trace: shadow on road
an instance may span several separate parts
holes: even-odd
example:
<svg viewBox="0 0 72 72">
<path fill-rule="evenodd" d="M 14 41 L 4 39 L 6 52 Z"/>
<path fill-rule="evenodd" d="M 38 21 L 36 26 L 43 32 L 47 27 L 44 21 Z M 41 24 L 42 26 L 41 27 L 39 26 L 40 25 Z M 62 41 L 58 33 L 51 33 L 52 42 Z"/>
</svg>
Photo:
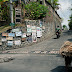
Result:
<svg viewBox="0 0 72 72">
<path fill-rule="evenodd" d="M 69 31 L 64 31 L 63 34 L 72 35 L 72 30 L 67 30 Z"/>
<path fill-rule="evenodd" d="M 67 40 L 72 42 L 72 39 L 69 39 Z"/>
<path fill-rule="evenodd" d="M 65 66 L 59 66 L 57 67 L 56 68 L 51 70 L 51 72 L 72 72 L 72 67 L 69 67 L 68 71 Z"/>
<path fill-rule="evenodd" d="M 52 38 L 55 39 L 60 39 L 58 38 Z"/>
</svg>

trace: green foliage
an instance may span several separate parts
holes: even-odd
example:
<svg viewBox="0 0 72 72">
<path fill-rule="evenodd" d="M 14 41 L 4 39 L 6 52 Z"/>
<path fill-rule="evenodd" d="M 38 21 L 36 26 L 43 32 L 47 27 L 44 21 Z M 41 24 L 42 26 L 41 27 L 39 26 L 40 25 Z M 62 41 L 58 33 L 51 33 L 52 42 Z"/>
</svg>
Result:
<svg viewBox="0 0 72 72">
<path fill-rule="evenodd" d="M 9 6 L 5 4 L 3 4 L 2 7 L 1 14 L 2 20 L 8 20 L 10 15 L 9 14 Z"/>
<path fill-rule="evenodd" d="M 58 1 L 60 0 L 47 0 L 53 7 L 55 9 L 59 7 L 57 6 L 61 4 L 58 4 Z"/>
<path fill-rule="evenodd" d="M 30 3 L 25 5 L 26 14 L 27 18 L 32 19 L 39 19 L 45 17 L 47 12 L 48 12 L 48 8 L 46 6 L 42 5 L 38 2 L 30 2 Z"/>
<path fill-rule="evenodd" d="M 68 26 L 64 25 L 63 24 L 63 28 L 66 28 Z"/>
<path fill-rule="evenodd" d="M 70 17 L 69 24 L 68 23 L 70 30 L 72 30 L 72 13 Z"/>
</svg>

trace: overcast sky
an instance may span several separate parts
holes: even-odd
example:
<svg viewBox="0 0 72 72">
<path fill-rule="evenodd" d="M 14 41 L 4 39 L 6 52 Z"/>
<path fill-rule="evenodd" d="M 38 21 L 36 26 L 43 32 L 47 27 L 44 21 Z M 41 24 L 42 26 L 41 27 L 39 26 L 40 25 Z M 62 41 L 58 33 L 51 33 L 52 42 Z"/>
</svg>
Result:
<svg viewBox="0 0 72 72">
<path fill-rule="evenodd" d="M 71 15 L 70 7 L 71 9 L 72 0 L 59 0 L 59 5 L 60 3 L 59 8 L 59 10 L 57 11 L 61 18 L 63 18 L 62 26 L 63 25 L 69 26 L 68 25 L 69 16 Z"/>
</svg>

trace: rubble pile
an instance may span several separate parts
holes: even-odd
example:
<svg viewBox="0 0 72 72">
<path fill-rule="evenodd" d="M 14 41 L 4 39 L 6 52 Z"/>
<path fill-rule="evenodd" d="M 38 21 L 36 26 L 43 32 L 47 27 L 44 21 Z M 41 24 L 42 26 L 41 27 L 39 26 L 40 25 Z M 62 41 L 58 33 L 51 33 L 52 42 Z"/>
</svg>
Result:
<svg viewBox="0 0 72 72">
<path fill-rule="evenodd" d="M 60 54 L 63 56 L 72 56 L 72 42 L 68 41 L 66 41 L 62 46 L 60 49 Z"/>
</svg>

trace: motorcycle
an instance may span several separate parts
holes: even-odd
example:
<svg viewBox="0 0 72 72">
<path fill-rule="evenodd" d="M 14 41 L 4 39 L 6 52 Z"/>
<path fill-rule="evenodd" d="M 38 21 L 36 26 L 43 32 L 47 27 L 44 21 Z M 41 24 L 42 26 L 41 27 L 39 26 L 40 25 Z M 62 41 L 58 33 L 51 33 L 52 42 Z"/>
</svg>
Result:
<svg viewBox="0 0 72 72">
<path fill-rule="evenodd" d="M 58 31 L 57 30 L 56 34 L 57 40 L 60 36 L 60 32 Z"/>
</svg>

